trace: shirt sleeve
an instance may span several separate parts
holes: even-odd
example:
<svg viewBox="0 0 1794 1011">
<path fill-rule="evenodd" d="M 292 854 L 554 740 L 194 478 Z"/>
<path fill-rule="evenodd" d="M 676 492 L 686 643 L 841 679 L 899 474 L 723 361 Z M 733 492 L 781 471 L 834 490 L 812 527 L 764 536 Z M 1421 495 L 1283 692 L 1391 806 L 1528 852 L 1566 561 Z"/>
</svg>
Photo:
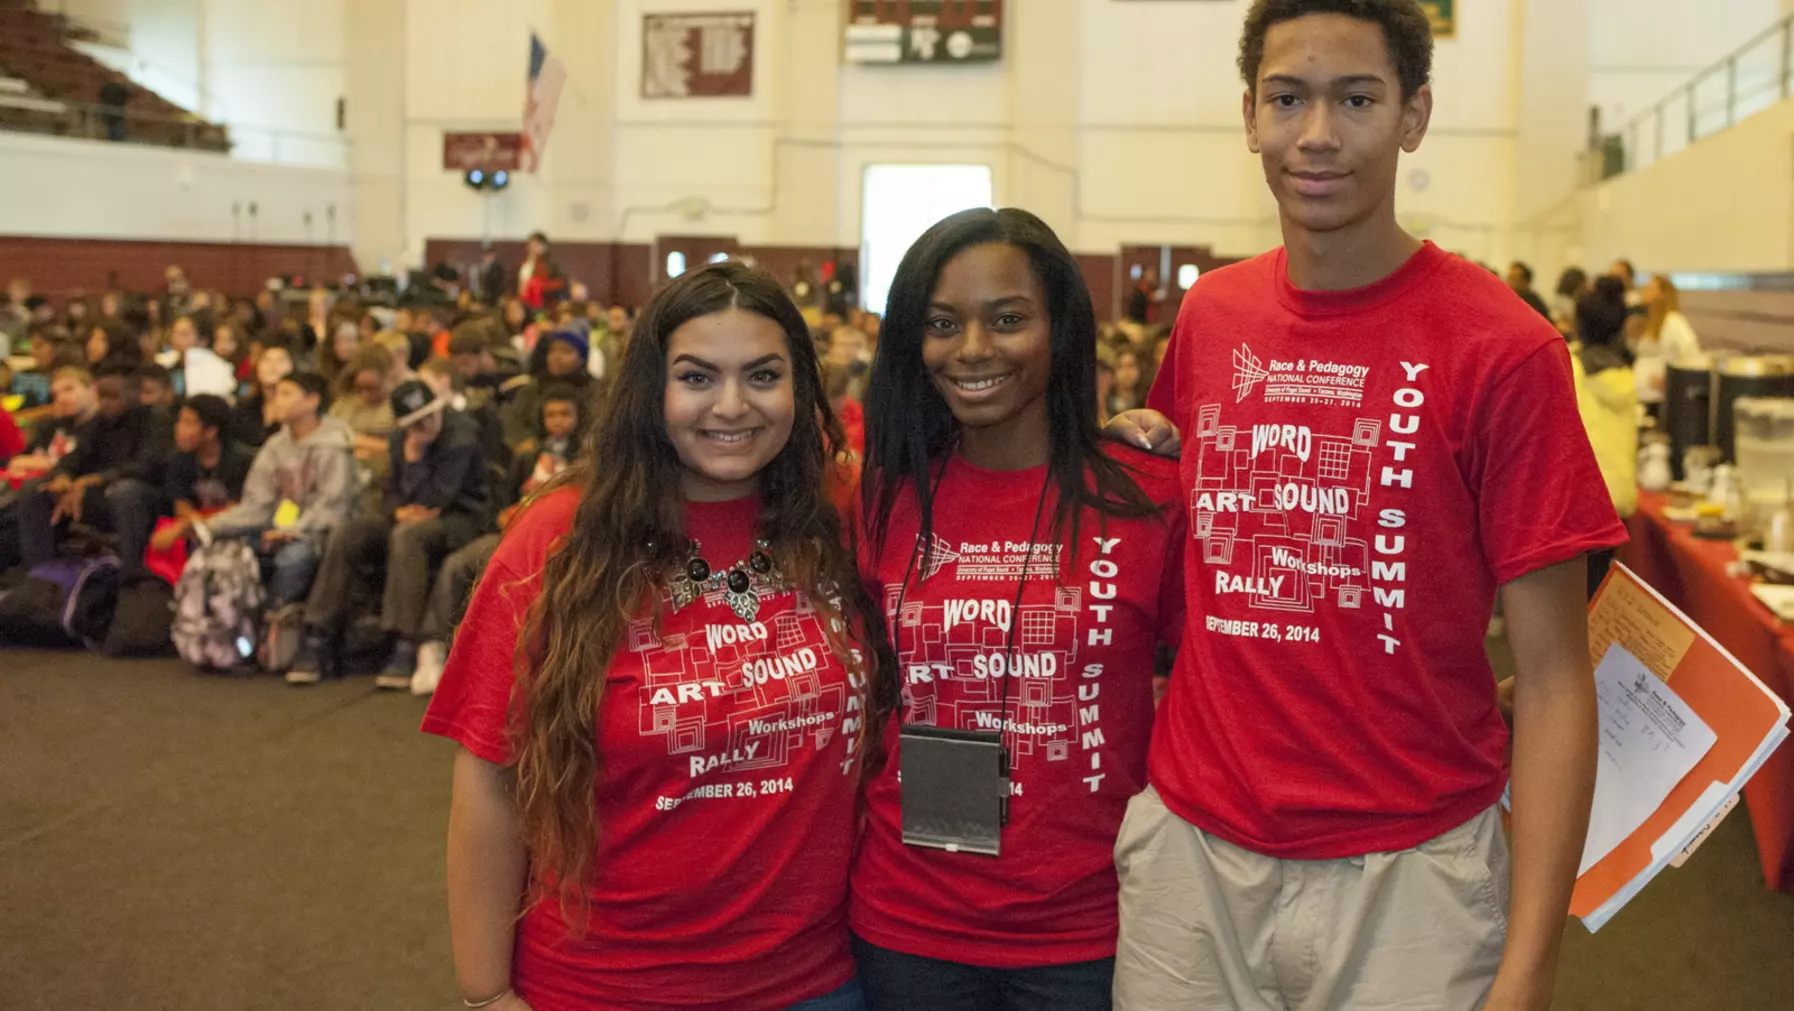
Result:
<svg viewBox="0 0 1794 1011">
<path fill-rule="evenodd" d="M 509 712 L 515 677 L 515 654 L 521 625 L 539 588 L 539 577 L 521 580 L 507 563 L 495 558 L 478 584 L 421 727 L 424 732 L 452 739 L 483 760 L 502 765 L 511 759 L 508 738 Z"/>
<path fill-rule="evenodd" d="M 1589 552 L 1617 546 L 1628 538 L 1615 511 L 1578 412 L 1567 346 L 1556 340 L 1535 351 L 1502 378 L 1474 417 L 1470 486 L 1476 500 L 1484 560 L 1499 585 Z"/>
<path fill-rule="evenodd" d="M 1180 370 L 1181 348 L 1186 341 L 1181 320 L 1173 327 L 1162 362 L 1146 400 L 1146 407 L 1165 416 L 1181 429 L 1184 423 L 1177 410 L 1177 377 Z"/>
</svg>

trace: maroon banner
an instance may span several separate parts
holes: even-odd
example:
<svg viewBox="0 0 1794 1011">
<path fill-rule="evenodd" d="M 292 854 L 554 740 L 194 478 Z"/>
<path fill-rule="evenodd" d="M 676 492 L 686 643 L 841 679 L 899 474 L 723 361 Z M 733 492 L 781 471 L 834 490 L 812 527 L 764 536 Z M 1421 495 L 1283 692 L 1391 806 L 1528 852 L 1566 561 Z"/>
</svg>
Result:
<svg viewBox="0 0 1794 1011">
<path fill-rule="evenodd" d="M 488 171 L 516 171 L 520 166 L 523 147 L 522 133 L 490 133 L 444 132 L 443 164 L 444 170 L 463 171 L 478 169 Z"/>
<path fill-rule="evenodd" d="M 642 98 L 750 97 L 753 85 L 755 13 L 740 11 L 710 13 L 644 14 L 643 19 L 643 52 L 641 92 Z"/>
</svg>

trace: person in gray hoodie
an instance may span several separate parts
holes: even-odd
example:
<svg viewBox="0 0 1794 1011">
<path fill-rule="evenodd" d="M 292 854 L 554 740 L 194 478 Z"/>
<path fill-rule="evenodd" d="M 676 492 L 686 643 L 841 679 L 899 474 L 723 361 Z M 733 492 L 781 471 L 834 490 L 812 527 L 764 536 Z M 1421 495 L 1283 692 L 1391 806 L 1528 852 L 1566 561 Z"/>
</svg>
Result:
<svg viewBox="0 0 1794 1011">
<path fill-rule="evenodd" d="M 273 563 L 268 587 L 269 609 L 306 600 L 330 531 L 349 517 L 358 491 L 350 430 L 338 419 L 323 416 L 328 406 L 329 384 L 318 374 L 298 372 L 283 378 L 277 386 L 275 410 L 284 425 L 258 450 L 239 503 L 205 522 L 215 537 L 259 537 L 259 551 Z"/>
</svg>

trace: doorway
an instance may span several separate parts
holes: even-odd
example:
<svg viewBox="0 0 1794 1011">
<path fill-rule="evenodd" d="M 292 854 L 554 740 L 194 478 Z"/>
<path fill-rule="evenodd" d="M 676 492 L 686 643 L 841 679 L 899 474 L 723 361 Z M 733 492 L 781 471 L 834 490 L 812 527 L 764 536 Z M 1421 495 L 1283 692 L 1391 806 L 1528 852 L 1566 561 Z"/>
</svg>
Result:
<svg viewBox="0 0 1794 1011">
<path fill-rule="evenodd" d="M 994 197 L 991 167 L 983 164 L 876 164 L 867 166 L 863 175 L 860 307 L 883 316 L 892 280 L 905 253 L 920 235 L 942 218 L 967 208 L 992 206 Z"/>
</svg>

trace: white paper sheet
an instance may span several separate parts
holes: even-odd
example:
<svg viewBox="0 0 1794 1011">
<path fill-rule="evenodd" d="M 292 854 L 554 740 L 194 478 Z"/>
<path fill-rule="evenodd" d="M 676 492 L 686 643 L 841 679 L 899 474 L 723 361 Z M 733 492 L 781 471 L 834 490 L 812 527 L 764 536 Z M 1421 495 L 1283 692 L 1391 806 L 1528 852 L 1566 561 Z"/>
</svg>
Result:
<svg viewBox="0 0 1794 1011">
<path fill-rule="evenodd" d="M 1595 671 L 1600 728 L 1597 782 L 1589 830 L 1578 874 L 1585 873 L 1642 825 L 1717 741 L 1716 733 L 1664 683 L 1623 647 L 1612 645 Z"/>
<path fill-rule="evenodd" d="M 200 394 L 211 394 L 232 398 L 237 391 L 237 383 L 234 366 L 208 349 L 197 347 L 187 350 L 185 358 L 186 392 L 188 396 Z"/>
</svg>

